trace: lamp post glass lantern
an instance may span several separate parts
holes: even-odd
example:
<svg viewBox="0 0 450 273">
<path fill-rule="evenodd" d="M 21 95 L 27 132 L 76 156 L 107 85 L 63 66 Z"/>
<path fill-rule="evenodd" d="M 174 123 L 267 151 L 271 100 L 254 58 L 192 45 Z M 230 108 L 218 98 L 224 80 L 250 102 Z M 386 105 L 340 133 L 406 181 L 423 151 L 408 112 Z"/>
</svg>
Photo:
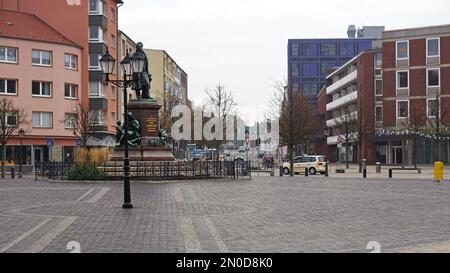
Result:
<svg viewBox="0 0 450 273">
<path fill-rule="evenodd" d="M 105 55 L 99 60 L 103 73 L 106 77 L 106 84 L 110 83 L 120 88 L 123 88 L 124 96 L 124 131 L 126 132 L 124 136 L 124 200 L 123 209 L 132 209 L 133 207 L 131 200 L 130 177 L 130 163 L 129 156 L 128 131 L 128 113 L 127 88 L 133 85 L 133 80 L 131 79 L 132 74 L 140 70 L 134 70 L 135 67 L 139 68 L 140 64 L 134 62 L 139 62 L 140 60 L 130 57 L 128 51 L 126 57 L 119 63 L 123 71 L 123 79 L 113 80 L 109 80 L 109 75 L 113 73 L 115 65 L 116 60 L 110 55 L 108 49 Z"/>
<path fill-rule="evenodd" d="M 131 58 L 132 67 L 133 73 L 142 73 L 144 70 L 145 61 L 145 57 L 142 54 L 135 52 Z"/>
</svg>

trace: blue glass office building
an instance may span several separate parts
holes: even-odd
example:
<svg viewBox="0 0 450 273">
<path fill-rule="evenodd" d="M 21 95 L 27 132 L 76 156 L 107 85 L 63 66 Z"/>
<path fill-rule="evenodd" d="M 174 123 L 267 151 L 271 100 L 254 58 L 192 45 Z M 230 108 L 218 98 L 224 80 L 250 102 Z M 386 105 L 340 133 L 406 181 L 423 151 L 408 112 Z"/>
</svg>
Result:
<svg viewBox="0 0 450 273">
<path fill-rule="evenodd" d="M 342 39 L 290 39 L 288 42 L 288 87 L 292 88 L 292 92 L 298 92 L 302 90 L 304 95 L 310 97 L 312 102 L 316 105 L 317 99 L 317 95 L 325 83 L 326 70 L 329 68 L 338 67 L 344 64 L 363 51 L 372 48 L 372 38 L 346 38 Z"/>
</svg>

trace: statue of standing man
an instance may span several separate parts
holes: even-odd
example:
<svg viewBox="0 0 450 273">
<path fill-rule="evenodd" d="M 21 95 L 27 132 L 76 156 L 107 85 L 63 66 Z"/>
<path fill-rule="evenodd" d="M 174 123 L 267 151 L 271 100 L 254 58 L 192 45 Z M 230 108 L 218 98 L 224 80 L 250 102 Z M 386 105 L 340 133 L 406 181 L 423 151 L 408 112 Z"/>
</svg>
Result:
<svg viewBox="0 0 450 273">
<path fill-rule="evenodd" d="M 149 62 L 147 57 L 143 49 L 143 44 L 144 43 L 141 42 L 137 43 L 136 55 L 137 54 L 141 54 L 144 58 L 145 59 L 144 64 L 144 68 L 142 73 L 134 73 L 133 77 L 134 79 L 134 83 L 132 87 L 132 89 L 136 91 L 136 95 L 137 99 L 151 99 L 150 94 L 150 89 L 151 85 L 150 84 L 152 80 L 150 75 L 148 65 L 149 67 Z"/>
</svg>

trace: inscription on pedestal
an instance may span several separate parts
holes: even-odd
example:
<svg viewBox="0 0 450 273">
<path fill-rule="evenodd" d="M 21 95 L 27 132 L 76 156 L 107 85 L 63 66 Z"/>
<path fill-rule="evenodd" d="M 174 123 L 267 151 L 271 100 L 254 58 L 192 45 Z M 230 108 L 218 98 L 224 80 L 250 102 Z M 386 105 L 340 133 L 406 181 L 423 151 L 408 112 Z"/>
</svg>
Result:
<svg viewBox="0 0 450 273">
<path fill-rule="evenodd" d="M 146 129 L 149 134 L 153 135 L 158 132 L 158 121 L 156 117 L 148 117 L 146 120 Z"/>
</svg>

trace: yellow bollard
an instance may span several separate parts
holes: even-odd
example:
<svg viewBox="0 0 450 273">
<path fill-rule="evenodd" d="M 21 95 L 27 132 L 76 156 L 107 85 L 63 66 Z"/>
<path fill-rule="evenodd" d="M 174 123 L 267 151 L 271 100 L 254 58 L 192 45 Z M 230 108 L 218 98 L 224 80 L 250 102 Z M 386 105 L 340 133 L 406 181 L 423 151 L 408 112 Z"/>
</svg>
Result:
<svg viewBox="0 0 450 273">
<path fill-rule="evenodd" d="M 434 176 L 435 182 L 441 182 L 444 178 L 444 163 L 442 162 L 435 162 L 434 169 Z"/>
</svg>

